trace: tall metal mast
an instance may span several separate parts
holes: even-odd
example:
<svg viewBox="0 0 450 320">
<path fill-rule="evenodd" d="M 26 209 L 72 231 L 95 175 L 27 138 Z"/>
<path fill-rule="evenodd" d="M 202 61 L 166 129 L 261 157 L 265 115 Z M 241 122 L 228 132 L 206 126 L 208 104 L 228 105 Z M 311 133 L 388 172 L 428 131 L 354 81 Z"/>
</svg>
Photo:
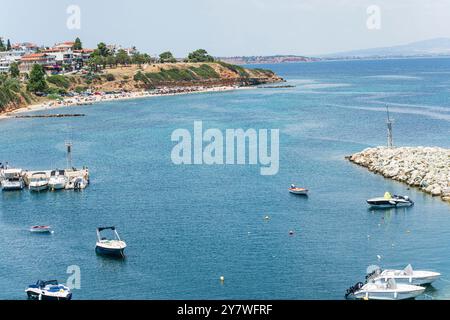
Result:
<svg viewBox="0 0 450 320">
<path fill-rule="evenodd" d="M 394 120 L 390 118 L 389 108 L 390 107 L 386 106 L 387 114 L 387 127 L 388 133 L 387 131 L 388 145 L 387 143 L 388 148 L 392 148 L 394 147 L 393 142 L 393 132 L 392 128 L 393 126 Z"/>
<path fill-rule="evenodd" d="M 67 169 L 69 169 L 73 168 L 72 163 L 72 147 L 73 145 L 71 141 L 66 141 L 65 144 L 67 151 Z"/>
</svg>

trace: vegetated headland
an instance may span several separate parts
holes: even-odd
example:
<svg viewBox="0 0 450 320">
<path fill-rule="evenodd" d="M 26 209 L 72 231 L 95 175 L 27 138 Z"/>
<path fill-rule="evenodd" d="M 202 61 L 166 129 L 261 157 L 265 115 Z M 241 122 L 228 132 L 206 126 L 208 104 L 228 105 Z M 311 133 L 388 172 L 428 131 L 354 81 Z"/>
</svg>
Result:
<svg viewBox="0 0 450 320">
<path fill-rule="evenodd" d="M 140 52 L 135 48 L 123 48 L 119 46 L 99 43 L 96 49 L 85 49 L 78 37 L 74 42 L 63 42 L 50 47 L 39 46 L 28 43 L 11 45 L 9 39 L 7 46 L 0 37 L 0 115 L 19 111 L 36 110 L 35 106 L 48 108 L 55 106 L 89 104 L 100 101 L 160 95 L 210 91 L 219 91 L 285 81 L 272 71 L 260 68 L 250 69 L 216 60 L 203 49 L 194 50 L 185 58 L 176 60 L 170 51 L 161 53 L 157 58 Z"/>
<path fill-rule="evenodd" d="M 432 195 L 441 197 L 442 200 L 450 202 L 450 149 L 446 149 L 435 147 L 398 147 L 394 148 L 382 147 L 369 148 L 346 158 L 354 163 L 367 168 L 372 172 L 383 175 L 384 177 L 405 183 L 412 187 L 416 187 L 423 191 Z"/>
</svg>

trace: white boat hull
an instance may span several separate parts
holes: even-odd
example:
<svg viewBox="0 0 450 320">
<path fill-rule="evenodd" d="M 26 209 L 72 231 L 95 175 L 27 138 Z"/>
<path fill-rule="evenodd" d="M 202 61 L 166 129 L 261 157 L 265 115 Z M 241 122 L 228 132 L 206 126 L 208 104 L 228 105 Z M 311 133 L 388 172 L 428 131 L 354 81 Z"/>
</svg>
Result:
<svg viewBox="0 0 450 320">
<path fill-rule="evenodd" d="M 30 185 L 29 188 L 31 191 L 37 192 L 44 191 L 48 189 L 48 184 L 44 184 L 46 185 Z"/>
<path fill-rule="evenodd" d="M 49 183 L 49 189 L 52 190 L 61 190 L 65 188 L 66 184 L 65 182 L 58 182 L 54 183 Z"/>
<path fill-rule="evenodd" d="M 413 299 L 422 294 L 426 289 L 421 287 L 414 290 L 402 292 L 394 291 L 370 291 L 372 292 L 366 291 L 359 291 L 354 294 L 356 299 L 379 300 L 400 300 Z"/>
<path fill-rule="evenodd" d="M 71 300 L 72 296 L 72 294 L 69 289 L 63 289 L 60 291 L 54 292 L 50 292 L 44 289 L 36 288 L 30 288 L 25 291 L 29 299 L 34 300 Z"/>
<path fill-rule="evenodd" d="M 306 189 L 289 189 L 289 191 L 291 194 L 300 195 L 306 195 L 308 194 L 308 190 Z"/>
<path fill-rule="evenodd" d="M 441 274 L 436 272 L 428 271 L 415 271 L 410 275 L 398 274 L 399 270 L 385 270 L 382 274 L 372 280 L 377 282 L 378 280 L 386 282 L 390 278 L 394 279 L 397 283 L 401 284 L 418 285 L 418 286 L 423 285 L 428 285 L 440 278 Z"/>
<path fill-rule="evenodd" d="M 12 182 L 7 180 L 5 180 L 1 182 L 1 187 L 3 191 L 11 191 L 22 190 L 24 187 L 24 183 L 21 181 L 17 181 Z"/>
</svg>

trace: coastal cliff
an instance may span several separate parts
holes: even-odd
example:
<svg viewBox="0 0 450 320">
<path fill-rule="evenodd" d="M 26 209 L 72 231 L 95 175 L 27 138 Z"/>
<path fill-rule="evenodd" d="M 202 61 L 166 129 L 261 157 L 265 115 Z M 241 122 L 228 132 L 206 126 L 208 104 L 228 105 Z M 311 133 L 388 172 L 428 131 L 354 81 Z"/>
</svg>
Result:
<svg viewBox="0 0 450 320">
<path fill-rule="evenodd" d="M 108 91 L 121 90 L 134 91 L 159 88 L 184 87 L 203 86 L 203 87 L 226 86 L 246 86 L 280 82 L 284 80 L 270 70 L 260 69 L 250 69 L 221 62 L 209 62 L 207 63 L 178 63 L 156 64 L 144 65 L 140 67 L 136 66 L 130 66 L 106 69 L 100 74 L 90 77 L 86 75 L 75 75 L 69 76 L 71 90 L 82 88 L 98 91 Z"/>
<path fill-rule="evenodd" d="M 366 149 L 347 158 L 351 162 L 367 168 L 372 172 L 383 175 L 385 177 L 408 184 L 410 186 L 420 188 L 421 190 L 434 196 L 440 196 L 442 200 L 450 202 L 450 149 L 446 149 L 435 147 L 401 147 L 395 148 L 378 147 Z"/>
<path fill-rule="evenodd" d="M 0 104 L 0 113 L 8 113 L 32 104 L 49 102 L 62 99 L 70 93 L 97 92 L 116 92 L 140 93 L 150 90 L 160 90 L 171 93 L 193 92 L 222 87 L 241 87 L 264 84 L 282 82 L 283 79 L 270 70 L 264 69 L 251 69 L 218 61 L 219 62 L 201 62 L 197 63 L 191 62 L 145 64 L 141 65 L 128 65 L 105 68 L 97 72 L 80 72 L 63 75 L 56 75 L 46 76 L 45 81 L 48 87 L 46 96 L 42 97 L 27 92 L 24 84 L 17 84 L 17 92 L 11 92 L 15 97 Z"/>
</svg>

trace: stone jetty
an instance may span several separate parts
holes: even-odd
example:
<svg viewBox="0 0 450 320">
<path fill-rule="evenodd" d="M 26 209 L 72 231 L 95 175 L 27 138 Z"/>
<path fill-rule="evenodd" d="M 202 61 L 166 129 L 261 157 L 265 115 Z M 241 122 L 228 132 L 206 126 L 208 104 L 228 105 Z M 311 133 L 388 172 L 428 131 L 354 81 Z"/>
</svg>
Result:
<svg viewBox="0 0 450 320">
<path fill-rule="evenodd" d="M 347 157 L 348 160 L 354 163 L 367 168 L 374 173 L 380 174 L 387 178 L 406 183 L 410 186 L 419 188 L 423 191 L 435 196 L 440 196 L 442 200 L 450 202 L 450 149 L 446 149 L 435 147 L 398 147 L 394 148 L 382 147 L 368 148 L 360 152 Z"/>
</svg>

